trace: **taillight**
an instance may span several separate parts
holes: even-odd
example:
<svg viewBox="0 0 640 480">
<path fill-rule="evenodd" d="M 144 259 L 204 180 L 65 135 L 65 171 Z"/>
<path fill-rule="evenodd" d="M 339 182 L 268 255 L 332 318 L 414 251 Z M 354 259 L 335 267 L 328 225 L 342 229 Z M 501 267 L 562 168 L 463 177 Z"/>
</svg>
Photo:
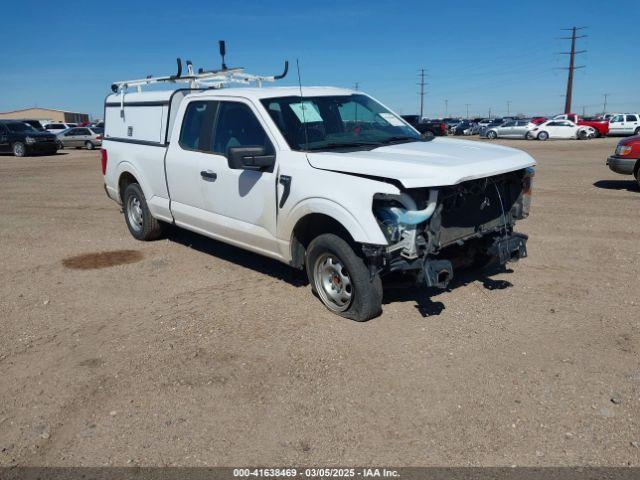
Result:
<svg viewBox="0 0 640 480">
<path fill-rule="evenodd" d="M 101 162 L 102 174 L 105 175 L 107 166 L 108 157 L 106 149 L 101 149 Z"/>
<path fill-rule="evenodd" d="M 96 138 L 98 140 L 102 140 L 102 136 L 101 135 L 97 135 Z"/>
<path fill-rule="evenodd" d="M 625 145 L 618 145 L 615 153 L 620 156 L 625 156 L 630 154 L 632 150 L 632 147 Z"/>
</svg>

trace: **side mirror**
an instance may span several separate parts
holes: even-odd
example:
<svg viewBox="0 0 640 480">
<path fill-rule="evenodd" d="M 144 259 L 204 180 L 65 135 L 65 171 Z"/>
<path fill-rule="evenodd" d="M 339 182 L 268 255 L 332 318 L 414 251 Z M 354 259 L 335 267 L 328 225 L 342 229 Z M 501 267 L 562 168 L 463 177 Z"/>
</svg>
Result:
<svg viewBox="0 0 640 480">
<path fill-rule="evenodd" d="M 228 150 L 228 164 L 230 169 L 241 169 L 272 172 L 275 164 L 275 155 L 267 155 L 264 146 L 246 146 L 244 147 L 230 147 Z"/>
</svg>

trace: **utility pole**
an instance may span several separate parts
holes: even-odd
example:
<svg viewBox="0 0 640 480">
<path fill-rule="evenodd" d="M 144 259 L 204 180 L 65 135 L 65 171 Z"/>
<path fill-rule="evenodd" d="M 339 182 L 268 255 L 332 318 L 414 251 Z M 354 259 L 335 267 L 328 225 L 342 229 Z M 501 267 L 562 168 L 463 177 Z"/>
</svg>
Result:
<svg viewBox="0 0 640 480">
<path fill-rule="evenodd" d="M 467 103 L 466 105 L 465 103 L 466 107 L 466 117 L 468 120 L 469 116 L 469 105 L 471 105 Z"/>
<path fill-rule="evenodd" d="M 445 118 L 448 118 L 448 99 L 445 99 Z"/>
<path fill-rule="evenodd" d="M 513 101 L 509 100 L 507 102 L 507 116 L 510 116 L 510 106 L 512 102 Z"/>
<path fill-rule="evenodd" d="M 419 91 L 420 99 L 420 121 L 422 121 L 424 110 L 424 88 L 426 84 L 425 83 L 425 69 L 421 67 L 420 72 L 420 81 L 418 84 L 420 87 L 420 93 Z"/>
<path fill-rule="evenodd" d="M 611 94 L 607 93 L 605 93 L 603 94 L 604 98 L 603 113 L 604 116 L 607 112 L 607 97 Z"/>
<path fill-rule="evenodd" d="M 490 106 L 489 108 L 489 117 L 488 115 L 489 120 L 491 120 L 491 116 L 492 110 Z"/>
<path fill-rule="evenodd" d="M 586 108 L 583 104 L 582 109 L 582 117 L 586 117 L 586 113 L 584 112 L 586 112 L 585 108 Z"/>
<path fill-rule="evenodd" d="M 354 90 L 356 91 L 360 90 L 359 89 L 360 82 L 355 82 L 354 85 Z"/>
<path fill-rule="evenodd" d="M 573 86 L 574 71 L 580 68 L 584 68 L 584 65 L 580 66 L 575 66 L 575 55 L 586 52 L 586 50 L 576 51 L 576 39 L 586 37 L 586 35 L 577 36 L 576 32 L 587 27 L 575 27 L 575 26 L 569 29 L 563 29 L 572 31 L 571 37 L 562 37 L 562 39 L 571 40 L 571 47 L 570 52 L 562 52 L 560 53 L 570 55 L 569 66 L 567 67 L 568 73 L 566 96 L 564 113 L 566 114 L 571 113 L 572 94 Z"/>
</svg>

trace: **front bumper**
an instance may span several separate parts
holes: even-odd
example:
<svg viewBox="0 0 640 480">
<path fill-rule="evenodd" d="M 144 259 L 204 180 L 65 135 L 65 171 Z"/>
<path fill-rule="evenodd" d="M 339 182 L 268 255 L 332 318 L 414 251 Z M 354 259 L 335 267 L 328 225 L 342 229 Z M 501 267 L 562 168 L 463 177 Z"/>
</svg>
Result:
<svg viewBox="0 0 640 480">
<path fill-rule="evenodd" d="M 635 166 L 640 160 L 640 159 L 622 158 L 614 156 L 607 157 L 606 163 L 613 172 L 625 175 L 633 175 L 634 173 Z"/>
<path fill-rule="evenodd" d="M 57 150 L 57 145 L 55 141 L 48 142 L 38 142 L 30 144 L 26 144 L 27 152 L 32 153 L 55 153 Z"/>
</svg>

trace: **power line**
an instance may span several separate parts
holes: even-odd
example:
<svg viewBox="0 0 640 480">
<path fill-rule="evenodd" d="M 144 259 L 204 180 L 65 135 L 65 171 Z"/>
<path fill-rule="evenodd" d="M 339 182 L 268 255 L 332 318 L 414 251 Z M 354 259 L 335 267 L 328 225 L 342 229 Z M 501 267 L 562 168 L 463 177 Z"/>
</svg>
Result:
<svg viewBox="0 0 640 480">
<path fill-rule="evenodd" d="M 562 39 L 567 39 L 571 40 L 571 48 L 570 52 L 562 52 L 560 53 L 570 55 L 569 67 L 567 68 L 568 72 L 566 96 L 565 101 L 565 114 L 571 113 L 572 96 L 574 72 L 577 69 L 584 68 L 584 65 L 580 66 L 575 66 L 575 55 L 578 54 L 585 53 L 587 50 L 576 51 L 576 39 L 586 37 L 586 35 L 577 36 L 576 32 L 587 27 L 575 27 L 575 26 L 569 29 L 563 29 L 572 31 L 571 37 L 562 37 Z"/>
<path fill-rule="evenodd" d="M 420 121 L 423 117 L 424 111 L 424 88 L 426 84 L 425 83 L 425 69 L 421 67 L 420 72 L 420 81 L 418 85 L 420 86 L 420 93 L 419 91 L 420 99 Z"/>
<path fill-rule="evenodd" d="M 603 110 L 603 115 L 607 113 L 607 97 L 611 94 L 607 93 L 604 93 L 603 95 L 604 99 Z"/>
</svg>

